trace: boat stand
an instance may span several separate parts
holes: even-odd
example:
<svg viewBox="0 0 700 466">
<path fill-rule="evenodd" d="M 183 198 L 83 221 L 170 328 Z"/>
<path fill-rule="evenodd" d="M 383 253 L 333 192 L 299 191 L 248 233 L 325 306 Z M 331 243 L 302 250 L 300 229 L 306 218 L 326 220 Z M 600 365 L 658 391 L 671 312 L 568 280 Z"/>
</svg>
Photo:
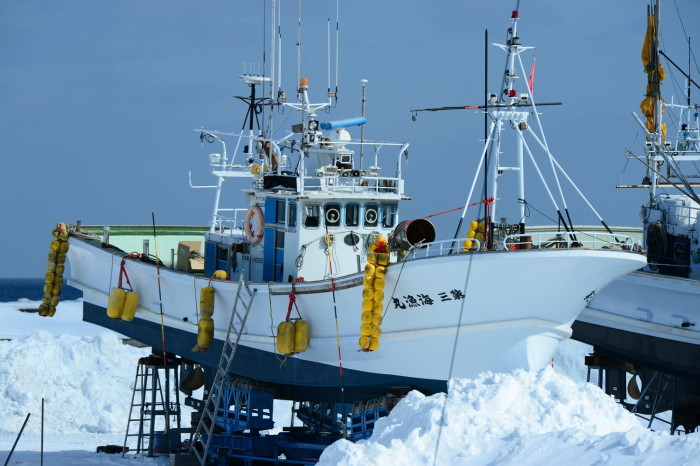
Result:
<svg viewBox="0 0 700 466">
<path fill-rule="evenodd" d="M 171 402 L 171 379 L 174 387 L 178 387 L 178 370 L 181 363 L 180 359 L 172 355 L 164 358 L 162 354 L 153 354 L 139 359 L 134 382 L 129 414 L 122 452 L 122 457 L 128 451 L 139 453 L 146 452 L 149 457 L 161 454 L 167 454 L 180 448 L 181 421 L 179 395 L 179 390 L 174 390 L 175 399 Z M 135 447 L 130 447 L 129 441 L 135 437 Z"/>
<path fill-rule="evenodd" d="M 368 438 L 372 433 L 376 421 L 387 414 L 399 400 L 398 396 L 390 396 L 350 403 L 316 402 L 310 401 L 293 403 L 293 412 L 302 425 L 285 427 L 278 435 L 268 435 L 265 431 L 273 428 L 274 396 L 270 387 L 254 381 L 229 375 L 222 386 L 221 399 L 211 431 L 210 438 L 204 438 L 189 447 L 198 451 L 200 455 L 177 454 L 171 464 L 180 465 L 200 465 L 202 457 L 206 457 L 206 464 L 227 465 L 231 464 L 308 465 L 315 464 L 325 448 L 342 437 L 352 441 Z M 199 423 L 206 401 L 187 397 L 184 403 L 199 410 L 193 414 L 193 425 Z M 204 456 L 203 445 L 208 443 L 208 449 Z"/>
<path fill-rule="evenodd" d="M 592 371 L 598 371 L 597 384 L 606 394 L 611 395 L 625 408 L 648 422 L 647 427 L 651 429 L 654 421 L 669 425 L 671 435 L 697 432 L 700 425 L 700 380 L 695 377 L 666 373 L 662 371 L 628 363 L 593 352 L 584 359 L 587 369 L 587 382 L 591 381 Z M 642 381 L 642 389 L 639 391 L 634 380 L 628 380 L 628 373 Z M 659 416 L 663 412 L 670 412 L 670 421 Z"/>
</svg>

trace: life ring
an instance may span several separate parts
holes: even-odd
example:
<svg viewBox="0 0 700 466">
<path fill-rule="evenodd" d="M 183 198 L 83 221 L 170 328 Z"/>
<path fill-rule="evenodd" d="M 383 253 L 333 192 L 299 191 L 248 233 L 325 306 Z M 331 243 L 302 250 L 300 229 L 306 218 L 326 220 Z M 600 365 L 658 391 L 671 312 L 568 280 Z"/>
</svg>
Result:
<svg viewBox="0 0 700 466">
<path fill-rule="evenodd" d="M 262 211 L 256 204 L 248 208 L 245 215 L 244 226 L 244 232 L 247 239 L 251 245 L 259 244 L 262 239 L 264 234 L 264 220 Z M 254 234 L 252 222 L 253 217 L 255 217 L 257 227 Z"/>
</svg>

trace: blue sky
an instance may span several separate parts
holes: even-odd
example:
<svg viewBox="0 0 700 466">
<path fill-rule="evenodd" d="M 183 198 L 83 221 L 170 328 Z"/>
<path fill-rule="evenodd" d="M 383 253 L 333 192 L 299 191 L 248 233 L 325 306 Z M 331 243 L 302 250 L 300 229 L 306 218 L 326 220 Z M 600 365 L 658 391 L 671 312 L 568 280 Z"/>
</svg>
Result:
<svg viewBox="0 0 700 466">
<path fill-rule="evenodd" d="M 260 1 L 70 1 L 0 2 L 0 149 L 4 166 L 0 176 L 3 220 L 0 239 L 5 246 L 0 277 L 41 277 L 51 230 L 57 221 L 90 224 L 150 224 L 152 211 L 160 224 L 206 224 L 211 211 L 212 192 L 189 189 L 187 177 L 191 169 L 196 184 L 211 184 L 205 159 L 212 147 L 201 148 L 194 127 L 238 131 L 243 123 L 243 105 L 231 96 L 248 92 L 237 77 L 244 71 L 244 63 L 261 63 L 263 41 L 269 46 L 269 1 L 265 11 Z M 413 123 L 408 109 L 444 105 L 475 105 L 483 102 L 483 31 L 488 28 L 491 42 L 503 42 L 515 1 L 420 1 L 384 2 L 340 0 L 340 100 L 332 118 L 356 117 L 360 109 L 360 79 L 368 79 L 366 138 L 410 142 L 410 158 L 405 169 L 406 189 L 413 200 L 401 206 L 404 218 L 421 217 L 462 205 L 481 148 L 482 116 L 470 111 L 423 114 Z M 639 57 L 645 25 L 644 0 L 568 2 L 553 0 L 521 0 L 519 34 L 524 44 L 536 46 L 536 100 L 563 102 L 564 106 L 543 108 L 542 120 L 555 156 L 576 180 L 609 225 L 639 225 L 638 211 L 646 192 L 615 189 L 625 165 L 624 148 L 638 150 L 642 139 L 630 114 L 643 98 L 645 79 Z M 335 1 L 303 0 L 302 74 L 309 77 L 313 94 L 322 99 L 326 89 L 326 18 L 335 21 Z M 700 21 L 700 3 L 693 0 L 674 0 L 663 4 L 664 49 L 681 63 L 687 63 L 687 50 L 675 6 L 683 13 L 688 32 Z M 293 96 L 296 68 L 297 1 L 283 1 L 284 87 Z M 490 90 L 498 86 L 505 56 L 490 46 Z M 589 224 L 597 221 L 579 201 L 569 198 L 575 224 Z M 457 217 L 444 216 L 437 221 L 439 236 L 451 236 Z M 627 168 L 627 182 L 641 181 L 642 168 L 633 160 Z M 532 217 L 530 224 L 546 223 L 545 219 Z M 233 204 L 237 189 L 226 192 Z"/>
</svg>

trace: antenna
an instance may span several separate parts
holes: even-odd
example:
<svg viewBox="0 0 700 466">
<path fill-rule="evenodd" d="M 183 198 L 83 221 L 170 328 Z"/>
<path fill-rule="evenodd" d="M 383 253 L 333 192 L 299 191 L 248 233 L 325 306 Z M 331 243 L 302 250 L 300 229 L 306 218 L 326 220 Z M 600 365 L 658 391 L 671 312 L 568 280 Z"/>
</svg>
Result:
<svg viewBox="0 0 700 466">
<path fill-rule="evenodd" d="M 297 70 L 297 82 L 300 82 L 301 76 L 301 4 L 301 0 L 298 0 L 298 30 L 297 53 L 298 57 Z"/>
<path fill-rule="evenodd" d="M 269 138 L 272 139 L 273 134 L 274 112 L 272 106 L 274 103 L 274 92 L 275 84 L 274 80 L 275 76 L 275 67 L 276 55 L 275 42 L 276 36 L 275 32 L 276 6 L 277 0 L 271 0 L 271 53 L 270 74 L 269 97 L 271 106 L 269 114 L 269 125 L 268 123 Z"/>
<path fill-rule="evenodd" d="M 335 91 L 334 95 L 337 104 L 339 81 L 339 0 L 336 0 L 336 55 L 335 86 Z"/>
<path fill-rule="evenodd" d="M 331 53 L 330 30 L 330 18 L 327 21 L 327 62 L 328 60 L 327 67 L 328 88 L 327 90 L 329 98 L 331 97 Z"/>
</svg>

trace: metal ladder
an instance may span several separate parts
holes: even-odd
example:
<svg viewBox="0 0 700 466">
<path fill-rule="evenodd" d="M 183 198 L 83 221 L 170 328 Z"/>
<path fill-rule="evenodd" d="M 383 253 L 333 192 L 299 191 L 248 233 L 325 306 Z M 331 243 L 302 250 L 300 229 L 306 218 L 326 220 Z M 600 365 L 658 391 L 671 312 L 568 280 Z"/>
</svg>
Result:
<svg viewBox="0 0 700 466">
<path fill-rule="evenodd" d="M 209 391 L 206 401 L 203 406 L 198 425 L 191 439 L 189 455 L 194 455 L 201 466 L 205 466 L 213 433 L 216 426 L 217 413 L 221 402 L 224 382 L 230 369 L 254 299 L 257 292 L 255 288 L 251 290 L 241 275 L 233 306 L 231 316 L 216 375 Z M 202 449 L 197 448 L 200 444 Z"/>
<path fill-rule="evenodd" d="M 177 368 L 181 362 L 177 359 L 169 359 L 164 362 L 163 356 L 154 354 L 139 359 L 135 377 L 130 409 L 124 441 L 122 456 L 127 452 L 129 437 L 136 437 L 135 453 L 146 451 L 148 456 L 154 456 L 155 437 L 165 436 L 164 444 L 169 454 L 170 446 L 171 417 L 175 417 L 176 423 L 175 433 L 180 431 L 180 416 L 179 395 L 176 389 L 175 394 L 175 403 L 170 402 L 170 389 L 168 371 L 172 370 L 176 388 L 178 384 L 178 374 Z M 164 423 L 164 431 L 156 433 L 155 429 L 156 417 L 162 416 Z M 162 386 L 159 373 L 161 369 L 166 371 L 165 378 L 166 382 L 165 387 Z M 133 423 L 137 424 L 135 434 L 132 430 Z M 135 410 L 139 413 L 135 417 Z"/>
</svg>

